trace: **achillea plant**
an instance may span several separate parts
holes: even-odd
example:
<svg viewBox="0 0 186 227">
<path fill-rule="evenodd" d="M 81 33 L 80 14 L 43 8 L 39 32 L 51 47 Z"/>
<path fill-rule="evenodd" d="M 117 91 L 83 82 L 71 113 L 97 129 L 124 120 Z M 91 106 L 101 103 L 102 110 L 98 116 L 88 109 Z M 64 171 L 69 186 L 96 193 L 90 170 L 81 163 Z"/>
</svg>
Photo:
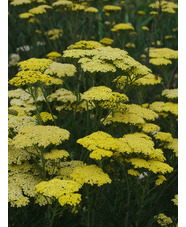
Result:
<svg viewBox="0 0 186 227">
<path fill-rule="evenodd" d="M 10 0 L 9 5 L 9 21 L 10 27 L 9 44 L 9 80 L 8 137 L 9 205 L 9 226 L 47 226 L 125 226 L 177 226 L 177 216 L 178 130 L 177 124 L 178 118 L 177 61 L 178 57 L 177 43 L 177 1 L 88 1 L 58 0 L 54 1 L 38 0 Z"/>
</svg>

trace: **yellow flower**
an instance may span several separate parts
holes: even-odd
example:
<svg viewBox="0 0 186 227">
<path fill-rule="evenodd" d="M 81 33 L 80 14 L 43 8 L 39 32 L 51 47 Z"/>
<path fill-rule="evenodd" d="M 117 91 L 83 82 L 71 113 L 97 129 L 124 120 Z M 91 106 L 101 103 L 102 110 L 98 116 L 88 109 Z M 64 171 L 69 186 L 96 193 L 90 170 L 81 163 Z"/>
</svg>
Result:
<svg viewBox="0 0 186 227">
<path fill-rule="evenodd" d="M 21 128 L 18 133 L 14 138 L 14 143 L 17 148 L 22 148 L 36 146 L 40 147 L 44 147 L 44 148 L 50 145 L 51 144 L 58 145 L 62 143 L 65 140 L 69 139 L 70 134 L 67 130 L 60 128 L 56 126 L 44 126 L 38 125 L 36 126 L 26 126 Z"/>
<path fill-rule="evenodd" d="M 170 133 L 164 132 L 158 132 L 158 133 L 154 135 L 154 138 L 157 140 L 159 140 L 163 142 L 172 142 L 173 140 L 172 135 Z"/>
<path fill-rule="evenodd" d="M 122 23 L 114 25 L 114 27 L 110 30 L 113 32 L 123 31 L 128 30 L 134 30 L 134 27 L 132 25 L 124 23 Z"/>
<path fill-rule="evenodd" d="M 96 160 L 100 160 L 106 157 L 111 157 L 113 154 L 113 152 L 108 150 L 102 149 L 97 149 L 93 151 L 92 151 L 89 156 L 91 156 L 89 157 Z"/>
<path fill-rule="evenodd" d="M 104 46 L 103 45 L 96 41 L 89 41 L 81 40 L 81 41 L 74 43 L 76 44 L 71 45 L 67 48 L 68 50 L 75 49 L 90 49 L 88 50 L 94 49 L 100 47 Z"/>
<path fill-rule="evenodd" d="M 36 58 L 30 58 L 30 59 L 22 61 L 18 63 L 18 66 L 20 66 L 22 70 L 38 71 L 41 71 L 42 72 L 47 69 L 52 62 L 52 60 L 48 59 L 40 58 L 42 59 Z"/>
<path fill-rule="evenodd" d="M 172 219 L 171 218 L 166 216 L 165 214 L 161 213 L 157 215 L 154 217 L 157 221 L 159 225 L 160 224 L 162 226 L 167 226 L 172 223 L 173 223 Z"/>
<path fill-rule="evenodd" d="M 121 7 L 120 6 L 110 5 L 105 5 L 102 10 L 104 13 L 111 13 L 121 11 Z"/>
<path fill-rule="evenodd" d="M 14 0 L 9 4 L 14 6 L 26 4 L 31 4 L 32 0 Z"/>
<path fill-rule="evenodd" d="M 97 13 L 99 10 L 97 8 L 93 7 L 89 7 L 84 10 L 84 11 L 88 13 Z"/>
<path fill-rule="evenodd" d="M 12 78 L 9 82 L 9 84 L 19 87 L 26 85 L 32 85 L 38 83 L 42 83 L 47 84 L 47 85 L 52 83 L 52 78 L 48 75 L 42 73 L 38 71 L 27 71 L 21 70 L 23 71 L 18 72 L 15 77 Z"/>
<path fill-rule="evenodd" d="M 80 166 L 75 168 L 70 176 L 72 179 L 80 183 L 81 184 L 87 183 L 88 184 L 93 185 L 95 184 L 99 186 L 99 187 L 103 185 L 104 184 L 111 183 L 111 180 L 107 174 L 103 172 L 101 168 L 100 168 L 95 165 L 90 165 L 88 166 L 84 166 L 80 167 Z"/>
<path fill-rule="evenodd" d="M 138 15 L 145 15 L 145 11 L 139 10 L 137 12 Z"/>
<path fill-rule="evenodd" d="M 55 75 L 60 78 L 65 77 L 73 77 L 75 75 L 76 71 L 77 71 L 75 66 L 72 64 L 66 64 L 55 62 L 53 62 L 45 71 L 44 73 L 47 74 L 51 75 Z"/>
<path fill-rule="evenodd" d="M 174 198 L 175 199 L 170 200 L 173 201 L 174 205 L 178 206 L 178 194 L 176 194 Z"/>
<path fill-rule="evenodd" d="M 157 65 L 165 65 L 172 64 L 171 60 L 167 59 L 162 57 L 163 58 L 151 58 L 149 61 L 150 64 Z"/>
<path fill-rule="evenodd" d="M 177 59 L 178 57 L 178 52 L 179 51 L 168 48 L 153 48 L 155 49 L 150 49 L 149 52 L 149 57 L 152 58 L 158 58 L 173 59 Z"/>
<path fill-rule="evenodd" d="M 92 87 L 82 95 L 82 99 L 86 100 L 87 101 L 97 101 L 108 100 L 112 98 L 112 90 L 110 88 L 103 86 L 100 86 L 96 87 Z"/>
<path fill-rule="evenodd" d="M 172 138 L 174 139 L 170 142 L 165 144 L 164 147 L 165 148 L 172 150 L 174 151 L 172 152 L 174 152 L 176 157 L 178 157 L 178 139 L 176 138 Z"/>
<path fill-rule="evenodd" d="M 81 188 L 81 184 L 78 183 L 72 180 L 67 180 L 54 179 L 47 181 L 43 181 L 38 184 L 35 186 L 36 190 L 36 193 L 39 193 L 49 198 L 54 197 L 58 200 L 61 206 L 63 206 L 67 204 L 70 205 L 75 205 L 80 203 L 81 199 L 81 195 L 79 194 L 73 193 L 76 192 Z"/>
<path fill-rule="evenodd" d="M 55 100 L 59 101 L 60 102 L 66 103 L 68 102 L 72 103 L 76 102 L 77 98 L 72 92 L 66 89 L 62 88 L 59 89 L 58 89 L 53 93 L 51 93 L 48 97 L 48 101 L 51 102 Z"/>
<path fill-rule="evenodd" d="M 130 42 L 126 44 L 125 47 L 128 48 L 135 48 L 135 44 L 134 43 L 130 43 Z"/>
<path fill-rule="evenodd" d="M 47 56 L 49 59 L 54 60 L 60 57 L 62 57 L 62 55 L 57 52 L 53 52 L 55 51 L 48 53 Z"/>
<path fill-rule="evenodd" d="M 52 29 L 48 31 L 45 32 L 44 35 L 48 36 L 50 40 L 55 40 L 60 38 L 61 36 L 62 38 L 63 30 L 61 29 L 53 28 L 55 29 Z"/>
<path fill-rule="evenodd" d="M 142 30 L 147 31 L 149 31 L 149 28 L 146 26 L 142 26 Z"/>
<path fill-rule="evenodd" d="M 133 169 L 129 169 L 128 172 L 129 175 L 138 176 L 141 174 L 137 171 Z"/>
<path fill-rule="evenodd" d="M 166 178 L 162 175 L 158 175 L 158 179 L 155 181 L 155 185 L 159 185 L 163 183 L 165 180 L 166 182 Z"/>
<path fill-rule="evenodd" d="M 53 3 L 52 2 L 52 6 L 59 7 L 72 7 L 73 3 L 72 1 L 64 0 L 59 0 L 57 1 Z"/>
<path fill-rule="evenodd" d="M 64 159 L 68 157 L 69 157 L 69 153 L 67 151 L 63 150 L 54 149 L 49 152 L 44 154 L 44 157 L 47 161 L 48 159 L 51 160 L 56 160 L 64 158 Z"/>
<path fill-rule="evenodd" d="M 25 19 L 35 16 L 31 13 L 22 13 L 18 15 L 20 16 L 19 17 L 22 19 Z"/>
<path fill-rule="evenodd" d="M 52 9 L 52 7 L 47 5 L 40 5 L 38 6 L 33 8 L 29 10 L 29 13 L 36 14 L 36 15 L 46 13 L 47 12 L 46 9 Z"/>
<path fill-rule="evenodd" d="M 162 96 L 164 96 L 170 99 L 177 99 L 178 97 L 178 89 L 166 89 L 162 91 Z"/>
<path fill-rule="evenodd" d="M 99 42 L 103 44 L 110 45 L 114 42 L 114 40 L 109 38 L 105 38 L 107 37 L 103 38 L 99 41 Z"/>
<path fill-rule="evenodd" d="M 143 132 L 153 134 L 155 132 L 159 131 L 160 129 L 160 127 L 158 125 L 150 123 L 147 123 L 143 124 L 139 127 L 141 127 Z"/>
</svg>

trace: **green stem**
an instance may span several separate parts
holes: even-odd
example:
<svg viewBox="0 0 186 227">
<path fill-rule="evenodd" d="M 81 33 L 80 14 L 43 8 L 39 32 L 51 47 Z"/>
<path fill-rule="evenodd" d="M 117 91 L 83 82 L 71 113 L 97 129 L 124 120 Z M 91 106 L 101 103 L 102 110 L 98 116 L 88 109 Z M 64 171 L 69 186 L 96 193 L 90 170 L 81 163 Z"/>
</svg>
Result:
<svg viewBox="0 0 186 227">
<path fill-rule="evenodd" d="M 52 218 L 48 221 L 50 221 L 50 223 L 49 227 L 52 227 L 54 222 L 55 217 L 56 217 L 58 205 L 58 203 L 56 203 L 54 210 L 50 209 L 53 211 Z M 49 204 L 49 206 L 50 206 L 50 205 Z M 50 218 L 50 217 L 49 216 L 49 218 Z"/>
<path fill-rule="evenodd" d="M 127 195 L 128 193 L 127 200 L 127 211 L 125 217 L 124 223 L 124 227 L 128 227 L 128 220 L 129 214 L 129 210 L 128 210 L 130 206 L 130 200 L 131 194 L 129 182 L 127 173 L 125 171 L 125 176 L 127 184 L 127 193 L 128 191 Z"/>
<path fill-rule="evenodd" d="M 43 174 L 42 172 L 43 177 L 44 181 L 46 178 L 46 174 L 45 165 L 46 161 L 45 161 L 43 149 L 40 149 L 41 153 L 42 169 Z"/>
<path fill-rule="evenodd" d="M 47 105 L 49 111 L 51 115 L 54 122 L 55 126 L 57 125 L 52 111 L 50 107 L 50 105 L 47 99 L 47 97 L 45 91 L 41 85 L 41 89 L 43 93 L 45 101 Z"/>
<path fill-rule="evenodd" d="M 37 119 L 38 120 L 40 125 L 42 125 L 42 120 L 40 115 L 39 108 L 37 104 L 36 96 L 34 95 L 33 88 L 31 87 L 29 87 L 30 91 L 30 95 L 31 95 L 34 101 L 36 107 L 36 111 Z"/>
</svg>

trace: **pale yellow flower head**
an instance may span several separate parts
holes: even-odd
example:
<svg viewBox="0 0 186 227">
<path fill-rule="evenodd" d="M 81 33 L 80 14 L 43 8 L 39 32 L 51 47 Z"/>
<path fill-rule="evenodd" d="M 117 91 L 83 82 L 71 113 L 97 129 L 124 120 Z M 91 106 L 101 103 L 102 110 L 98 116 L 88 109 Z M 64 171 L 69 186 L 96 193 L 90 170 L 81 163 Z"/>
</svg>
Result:
<svg viewBox="0 0 186 227">
<path fill-rule="evenodd" d="M 21 128 L 18 133 L 14 138 L 14 145 L 19 148 L 31 147 L 34 146 L 43 147 L 45 148 L 51 144 L 55 145 L 59 145 L 60 144 L 64 141 L 69 139 L 70 134 L 67 130 L 60 128 L 56 126 L 46 126 L 39 125 L 35 126 L 26 126 Z"/>
</svg>

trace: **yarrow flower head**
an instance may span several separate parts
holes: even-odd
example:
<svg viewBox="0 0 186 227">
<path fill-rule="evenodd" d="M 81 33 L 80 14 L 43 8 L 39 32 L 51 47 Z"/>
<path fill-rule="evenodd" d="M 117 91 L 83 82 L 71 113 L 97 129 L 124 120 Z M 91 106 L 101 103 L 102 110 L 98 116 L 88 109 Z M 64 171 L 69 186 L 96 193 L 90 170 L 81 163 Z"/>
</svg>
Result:
<svg viewBox="0 0 186 227">
<path fill-rule="evenodd" d="M 166 89 L 162 91 L 162 96 L 165 96 L 166 98 L 173 99 L 177 99 L 178 97 L 178 89 Z"/>
<path fill-rule="evenodd" d="M 171 218 L 166 216 L 165 214 L 161 213 L 159 214 L 154 217 L 157 221 L 157 223 L 161 225 L 162 226 L 167 226 L 172 223 L 173 223 L 172 219 Z"/>
<path fill-rule="evenodd" d="M 112 90 L 110 88 L 103 86 L 100 86 L 96 87 L 92 87 L 82 95 L 82 99 L 85 99 L 87 101 L 97 101 L 108 100 L 112 98 Z"/>
<path fill-rule="evenodd" d="M 64 140 L 68 140 L 70 135 L 70 134 L 67 130 L 60 128 L 56 126 L 47 126 L 37 125 L 35 126 L 26 126 L 21 128 L 18 133 L 14 138 L 14 145 L 19 148 L 31 147 L 33 146 L 44 147 L 44 148 L 50 145 L 51 144 L 57 145 L 61 144 Z"/>
<path fill-rule="evenodd" d="M 62 55 L 60 53 L 56 52 L 55 53 L 54 51 L 49 53 L 48 52 L 47 57 L 52 60 L 56 60 L 58 58 L 62 57 Z"/>
<path fill-rule="evenodd" d="M 130 30 L 134 30 L 134 28 L 131 24 L 122 23 L 114 25 L 114 27 L 110 30 L 113 32 L 123 31 Z"/>
<path fill-rule="evenodd" d="M 88 184 L 93 185 L 95 184 L 99 186 L 99 187 L 103 185 L 104 184 L 111 183 L 111 179 L 110 178 L 107 174 L 103 172 L 103 170 L 95 165 L 84 165 L 86 166 L 78 167 L 74 168 L 74 169 L 71 175 L 70 176 L 72 179 L 80 183 L 81 184 Z"/>
<path fill-rule="evenodd" d="M 60 78 L 67 77 L 71 77 L 75 75 L 76 71 L 77 71 L 75 66 L 72 64 L 64 64 L 56 62 L 53 62 L 45 71 L 44 73 L 47 74 L 51 75 L 55 75 Z"/>
<path fill-rule="evenodd" d="M 52 84 L 52 78 L 48 75 L 42 73 L 38 71 L 25 71 L 21 70 L 23 71 L 18 72 L 15 77 L 12 78 L 9 82 L 9 84 L 19 87 L 26 85 L 33 85 L 37 83 L 41 83 L 48 84 L 46 85 Z"/>
<path fill-rule="evenodd" d="M 38 58 L 30 58 L 30 59 L 22 61 L 18 63 L 18 66 L 20 66 L 22 70 L 38 71 L 41 71 L 42 72 L 47 69 L 52 62 L 52 60 L 48 59 L 40 58 L 42 59 Z"/>
<path fill-rule="evenodd" d="M 81 188 L 81 184 L 72 180 L 65 180 L 57 179 L 53 179 L 48 181 L 43 181 L 38 184 L 35 186 L 36 190 L 36 193 L 42 194 L 44 196 L 51 198 L 53 197 L 57 199 L 61 206 L 63 206 L 67 204 L 73 206 L 74 206 L 80 203 L 81 199 L 81 195 L 77 193 L 73 193 L 76 192 Z"/>
</svg>

